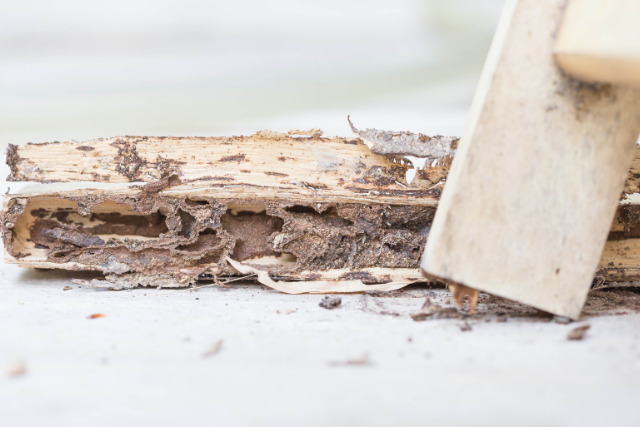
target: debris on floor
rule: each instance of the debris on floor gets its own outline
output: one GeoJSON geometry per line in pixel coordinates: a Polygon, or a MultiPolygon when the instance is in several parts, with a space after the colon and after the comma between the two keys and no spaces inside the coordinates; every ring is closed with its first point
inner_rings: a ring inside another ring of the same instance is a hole
{"type": "Polygon", "coordinates": [[[340,306],[343,300],[339,297],[333,296],[326,296],[320,301],[319,305],[320,307],[331,310],[340,306]]]}
{"type": "Polygon", "coordinates": [[[421,309],[409,315],[415,321],[423,321],[429,318],[433,319],[454,318],[459,317],[459,313],[457,309],[453,307],[442,307],[432,302],[430,298],[427,297],[421,309]]]}
{"type": "Polygon", "coordinates": [[[463,333],[464,332],[472,331],[472,327],[469,323],[465,321],[461,326],[460,324],[460,329],[463,333]]]}
{"type": "Polygon", "coordinates": [[[11,366],[7,372],[7,375],[12,378],[19,377],[25,375],[27,371],[24,362],[20,361],[15,363],[11,366]]]}
{"type": "Polygon", "coordinates": [[[369,353],[365,353],[358,358],[354,359],[349,359],[345,361],[334,361],[329,363],[330,366],[365,366],[373,364],[370,359],[369,353]]]}
{"type": "Polygon", "coordinates": [[[575,328],[571,331],[569,333],[567,336],[567,340],[583,340],[585,336],[587,331],[590,329],[590,325],[586,324],[575,328]]]}
{"type": "Polygon", "coordinates": [[[220,352],[222,348],[223,340],[221,339],[215,343],[211,348],[202,355],[203,358],[207,358],[215,355],[220,352]]]}
{"type": "Polygon", "coordinates": [[[88,316],[88,319],[95,319],[99,318],[106,317],[106,315],[100,313],[96,313],[88,316]]]}

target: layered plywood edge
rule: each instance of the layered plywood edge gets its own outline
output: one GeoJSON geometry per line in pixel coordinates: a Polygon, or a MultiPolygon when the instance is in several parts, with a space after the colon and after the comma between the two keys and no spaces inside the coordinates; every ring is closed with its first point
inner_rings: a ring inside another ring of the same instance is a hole
{"type": "MultiPolygon", "coordinates": [[[[374,154],[361,138],[321,138],[319,134],[295,135],[261,132],[253,136],[221,138],[176,138],[122,137],[79,142],[75,141],[9,146],[7,160],[11,170],[10,180],[37,183],[34,190],[4,195],[1,223],[6,262],[26,267],[98,271],[116,287],[150,286],[171,287],[187,286],[201,280],[217,279],[241,273],[227,262],[227,257],[258,270],[267,271],[274,280],[343,282],[357,280],[367,285],[422,280],[419,265],[449,163],[419,170],[410,182],[405,178],[412,165],[400,156],[374,154]],[[81,190],[68,190],[63,186],[75,181],[81,190]]],[[[636,261],[640,245],[640,210],[633,195],[621,201],[597,274],[609,281],[627,281],[640,279],[640,262],[636,261]]],[[[638,151],[624,192],[631,194],[640,192],[640,155],[638,151]]]]}

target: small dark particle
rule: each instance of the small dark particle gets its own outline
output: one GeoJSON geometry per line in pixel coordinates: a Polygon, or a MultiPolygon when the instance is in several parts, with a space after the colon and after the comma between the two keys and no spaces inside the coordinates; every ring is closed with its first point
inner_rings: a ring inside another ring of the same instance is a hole
{"type": "Polygon", "coordinates": [[[224,156],[220,158],[219,162],[242,162],[246,161],[246,156],[243,154],[237,154],[239,155],[234,155],[224,156]]]}
{"type": "Polygon", "coordinates": [[[326,296],[320,301],[319,305],[320,307],[331,310],[332,309],[336,308],[341,305],[341,299],[340,297],[330,296],[326,296]]]}
{"type": "Polygon", "coordinates": [[[588,329],[590,329],[590,325],[588,324],[576,328],[569,332],[567,336],[567,340],[583,340],[585,336],[588,329]]]}
{"type": "Polygon", "coordinates": [[[360,357],[356,359],[351,359],[343,361],[335,361],[329,362],[329,366],[367,366],[372,364],[369,354],[365,353],[360,357]]]}
{"type": "Polygon", "coordinates": [[[68,286],[64,286],[63,289],[63,291],[67,291],[72,289],[72,287],[67,285],[68,286]]]}
{"type": "Polygon", "coordinates": [[[464,324],[460,325],[460,329],[463,333],[464,332],[472,331],[472,327],[469,323],[465,321],[464,324]]]}

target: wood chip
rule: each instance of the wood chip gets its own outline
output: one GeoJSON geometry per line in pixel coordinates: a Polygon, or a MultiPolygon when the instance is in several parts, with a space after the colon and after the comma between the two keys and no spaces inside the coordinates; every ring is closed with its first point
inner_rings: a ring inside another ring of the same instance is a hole
{"type": "Polygon", "coordinates": [[[220,352],[222,348],[223,340],[221,339],[215,343],[209,350],[204,353],[203,353],[202,357],[205,358],[213,356],[220,352]]]}
{"type": "Polygon", "coordinates": [[[583,340],[586,334],[587,330],[589,330],[591,325],[587,324],[574,328],[572,331],[571,330],[567,336],[567,340],[583,340]]]}
{"type": "Polygon", "coordinates": [[[25,375],[27,371],[26,366],[23,361],[19,361],[19,362],[14,363],[9,369],[7,373],[9,377],[13,378],[18,377],[25,375]]]}

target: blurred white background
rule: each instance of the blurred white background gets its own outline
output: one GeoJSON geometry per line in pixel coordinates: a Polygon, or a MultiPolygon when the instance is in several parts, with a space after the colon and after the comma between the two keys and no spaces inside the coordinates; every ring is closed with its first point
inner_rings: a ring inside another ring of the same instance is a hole
{"type": "Polygon", "coordinates": [[[117,135],[218,135],[253,132],[263,128],[286,131],[290,128],[321,127],[329,134],[350,135],[345,115],[352,114],[357,124],[364,127],[392,128],[430,133],[459,133],[504,0],[326,0],[320,1],[286,0],[264,1],[130,0],[93,1],[81,0],[16,0],[3,2],[0,15],[0,140],[3,144],[112,136],[117,135]]]}

